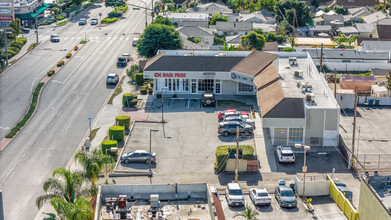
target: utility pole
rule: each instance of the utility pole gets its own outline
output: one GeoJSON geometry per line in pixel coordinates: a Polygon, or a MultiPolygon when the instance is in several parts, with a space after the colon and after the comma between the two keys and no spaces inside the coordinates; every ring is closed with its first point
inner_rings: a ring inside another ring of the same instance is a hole
{"type": "Polygon", "coordinates": [[[4,218],[3,203],[2,194],[2,190],[0,190],[0,220],[4,220],[6,218],[4,218]]]}
{"type": "Polygon", "coordinates": [[[235,168],[235,183],[239,182],[238,181],[238,176],[239,160],[239,126],[237,126],[236,139],[236,153],[235,168]]]}
{"type": "MultiPolygon", "coordinates": [[[[38,44],[39,41],[38,36],[38,27],[37,16],[38,18],[37,14],[36,14],[35,19],[36,34],[36,43],[38,44]]],[[[37,9],[35,9],[35,12],[37,13],[37,9]]]]}
{"type": "Polygon", "coordinates": [[[295,9],[293,9],[293,37],[295,37],[295,21],[296,13],[295,9]]]}
{"type": "Polygon", "coordinates": [[[335,71],[334,76],[334,96],[336,100],[336,94],[337,88],[336,90],[337,82],[337,73],[335,68],[334,73],[335,71]]]}
{"type": "Polygon", "coordinates": [[[320,73],[322,73],[322,69],[323,59],[323,43],[321,43],[321,49],[320,64],[320,73]]]}
{"type": "Polygon", "coordinates": [[[356,85],[355,90],[355,96],[354,111],[353,128],[352,146],[352,165],[354,168],[354,158],[355,139],[356,123],[357,107],[357,100],[358,92],[358,88],[356,85]]]}
{"type": "Polygon", "coordinates": [[[151,167],[152,159],[152,151],[151,146],[152,132],[156,132],[159,130],[150,129],[150,135],[149,150],[150,157],[149,160],[149,169],[148,174],[151,178],[153,174],[151,167]]]}
{"type": "Polygon", "coordinates": [[[358,131],[357,146],[357,155],[356,153],[357,157],[356,155],[357,159],[359,154],[359,150],[360,136],[360,126],[358,126],[358,131]]]}
{"type": "MultiPolygon", "coordinates": [[[[6,29],[4,26],[3,30],[4,36],[4,45],[5,53],[6,61],[6,65],[8,65],[8,53],[7,48],[6,37],[7,39],[6,34],[6,29]]],[[[4,17],[4,14],[3,15],[4,17]]]]}

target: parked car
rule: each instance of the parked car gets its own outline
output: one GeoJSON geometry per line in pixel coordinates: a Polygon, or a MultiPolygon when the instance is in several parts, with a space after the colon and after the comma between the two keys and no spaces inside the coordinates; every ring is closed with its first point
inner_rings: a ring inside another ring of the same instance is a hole
{"type": "Polygon", "coordinates": [[[205,93],[204,95],[203,93],[202,102],[202,106],[204,107],[208,106],[215,107],[216,105],[215,98],[214,94],[210,93],[205,93]]]}
{"type": "Polygon", "coordinates": [[[281,185],[275,188],[275,197],[280,206],[281,207],[285,207],[290,208],[297,207],[297,199],[293,191],[290,187],[283,185],[281,185]]]}
{"type": "Polygon", "coordinates": [[[119,78],[118,74],[114,73],[109,73],[106,80],[106,85],[114,84],[115,85],[119,82],[119,78]]]}
{"type": "Polygon", "coordinates": [[[226,194],[226,196],[227,202],[229,206],[244,206],[245,204],[245,199],[241,188],[239,184],[237,183],[228,183],[225,194],[226,194]]]}
{"type": "Polygon", "coordinates": [[[60,40],[59,36],[56,34],[52,34],[50,38],[51,42],[59,42],[60,40]]]}
{"type": "Polygon", "coordinates": [[[249,134],[250,136],[253,132],[253,129],[251,125],[238,122],[234,121],[230,121],[232,122],[223,122],[219,123],[218,132],[220,134],[224,136],[228,136],[232,134],[236,134],[237,132],[237,127],[239,127],[239,133],[243,133],[248,136],[249,134]]]}
{"type": "Polygon", "coordinates": [[[139,38],[133,38],[132,45],[134,47],[138,46],[137,45],[137,41],[138,43],[139,38]]]}
{"type": "Polygon", "coordinates": [[[130,62],[131,58],[131,54],[129,53],[124,53],[121,55],[127,59],[127,62],[130,62]]]}
{"type": "Polygon", "coordinates": [[[249,113],[244,111],[238,111],[235,109],[228,109],[226,110],[218,113],[218,120],[220,121],[224,120],[225,113],[226,114],[234,114],[230,116],[238,115],[244,118],[249,118],[249,113]]]}
{"type": "Polygon", "coordinates": [[[151,154],[149,151],[143,150],[137,150],[130,152],[121,156],[121,162],[128,164],[129,163],[145,163],[149,164],[150,160],[152,162],[156,162],[156,153],[152,152],[151,154]]]}
{"type": "Polygon", "coordinates": [[[79,21],[79,25],[83,25],[87,24],[87,22],[86,18],[81,18],[79,21]]]}
{"type": "Polygon", "coordinates": [[[251,119],[246,118],[248,119],[246,119],[240,116],[228,116],[230,117],[226,117],[224,121],[235,121],[240,122],[244,124],[247,124],[251,125],[255,130],[255,121],[251,119]]]}
{"type": "Polygon", "coordinates": [[[218,198],[219,198],[218,189],[217,191],[216,187],[212,186],[210,186],[210,192],[216,196],[218,198]]]}
{"type": "Polygon", "coordinates": [[[237,112],[237,110],[235,109],[227,109],[227,110],[219,112],[218,115],[218,119],[221,120],[225,113],[232,112],[237,112]]]}
{"type": "Polygon", "coordinates": [[[254,205],[271,205],[272,198],[271,197],[265,188],[253,188],[249,190],[250,199],[253,201],[254,205]]]}
{"type": "Polygon", "coordinates": [[[248,119],[249,117],[249,115],[243,114],[242,113],[242,112],[237,111],[235,112],[228,112],[223,115],[221,119],[218,120],[223,121],[227,118],[230,117],[241,117],[245,119],[248,119]]]}
{"type": "Polygon", "coordinates": [[[287,146],[278,146],[276,147],[276,151],[278,158],[279,162],[282,163],[294,163],[295,161],[295,156],[291,147],[287,146]]]}
{"type": "Polygon", "coordinates": [[[97,25],[98,23],[98,19],[96,18],[92,18],[90,24],[93,25],[97,25]]]}
{"type": "Polygon", "coordinates": [[[126,67],[128,62],[127,58],[122,56],[120,56],[119,58],[118,56],[117,63],[117,67],[126,67]]]}
{"type": "Polygon", "coordinates": [[[22,26],[21,29],[22,32],[25,33],[29,33],[30,29],[22,26]]]}

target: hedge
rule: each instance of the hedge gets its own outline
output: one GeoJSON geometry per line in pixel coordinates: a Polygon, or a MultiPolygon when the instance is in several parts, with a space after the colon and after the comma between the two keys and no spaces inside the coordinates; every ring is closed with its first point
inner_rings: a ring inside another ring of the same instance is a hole
{"type": "Polygon", "coordinates": [[[142,85],[144,81],[143,73],[136,73],[135,75],[135,79],[133,80],[137,83],[135,84],[142,85]]]}
{"type": "Polygon", "coordinates": [[[140,90],[141,94],[147,94],[147,88],[149,87],[145,86],[141,86],[140,90]]]}
{"type": "Polygon", "coordinates": [[[61,60],[62,61],[60,61],[57,63],[57,67],[60,67],[65,64],[65,62],[61,60]]]}
{"type": "Polygon", "coordinates": [[[123,141],[124,139],[125,132],[125,128],[122,126],[113,126],[109,128],[109,139],[112,140],[123,141]]]}
{"type": "Polygon", "coordinates": [[[67,53],[66,58],[70,58],[72,55],[72,53],[67,53]]]}
{"type": "MultiPolygon", "coordinates": [[[[231,152],[231,154],[235,154],[236,152],[236,145],[224,145],[216,147],[216,153],[215,151],[216,161],[214,167],[216,171],[224,171],[226,167],[226,163],[229,152],[231,152]]],[[[242,155],[242,159],[247,160],[252,160],[254,156],[254,149],[252,146],[248,145],[239,145],[239,155],[242,155]]]]}
{"type": "Polygon", "coordinates": [[[113,23],[119,19],[116,17],[113,18],[106,18],[102,19],[101,23],[104,24],[113,23]]]}
{"type": "Polygon", "coordinates": [[[37,43],[31,43],[29,47],[28,46],[28,51],[32,50],[35,46],[37,43]]]}
{"type": "Polygon", "coordinates": [[[6,136],[6,138],[13,138],[16,134],[16,133],[20,131],[20,130],[27,122],[32,115],[36,108],[40,91],[44,84],[43,82],[42,82],[38,84],[33,93],[33,97],[31,101],[30,106],[27,112],[23,118],[18,123],[6,136]]]}
{"type": "Polygon", "coordinates": [[[55,74],[55,70],[51,70],[47,72],[48,77],[49,76],[53,76],[55,74]]]}
{"type": "Polygon", "coordinates": [[[153,94],[153,88],[152,87],[148,87],[147,92],[148,90],[148,94],[151,94],[149,95],[153,94]]]}
{"type": "Polygon", "coordinates": [[[18,53],[20,52],[20,48],[11,46],[7,48],[9,49],[7,50],[12,51],[16,51],[14,52],[18,53]]]}
{"type": "Polygon", "coordinates": [[[118,142],[115,140],[105,140],[107,141],[103,141],[101,145],[102,153],[105,154],[106,154],[106,149],[108,149],[107,152],[107,154],[116,154],[116,152],[112,152],[110,151],[111,147],[118,147],[118,142]]]}
{"type": "Polygon", "coordinates": [[[124,129],[129,129],[130,123],[130,121],[131,117],[127,115],[120,115],[122,116],[117,116],[116,119],[116,125],[119,126],[123,126],[126,128],[124,129]]]}
{"type": "Polygon", "coordinates": [[[109,18],[117,18],[122,16],[122,13],[113,11],[109,13],[108,14],[109,18]]]}
{"type": "Polygon", "coordinates": [[[123,95],[122,102],[123,106],[125,106],[129,107],[130,103],[134,98],[134,95],[130,93],[124,93],[123,95]]]}

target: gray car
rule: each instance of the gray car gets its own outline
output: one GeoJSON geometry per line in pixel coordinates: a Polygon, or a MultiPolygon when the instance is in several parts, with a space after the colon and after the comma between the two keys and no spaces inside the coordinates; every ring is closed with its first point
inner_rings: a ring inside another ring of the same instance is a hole
{"type": "Polygon", "coordinates": [[[251,125],[255,130],[255,121],[251,119],[246,118],[248,119],[246,119],[240,116],[229,116],[231,117],[227,117],[223,120],[226,121],[235,121],[240,122],[244,124],[247,124],[251,125]]]}
{"type": "Polygon", "coordinates": [[[238,133],[237,132],[237,127],[239,127],[239,133],[243,133],[248,136],[249,134],[250,136],[253,132],[253,127],[249,124],[245,124],[235,121],[230,121],[228,122],[223,122],[219,123],[218,132],[220,134],[224,136],[227,136],[238,133]]]}
{"type": "Polygon", "coordinates": [[[292,208],[297,207],[297,200],[295,195],[293,191],[290,187],[283,185],[281,185],[275,188],[275,197],[277,201],[281,207],[292,208]]]}
{"type": "Polygon", "coordinates": [[[109,73],[106,79],[106,85],[114,84],[115,85],[119,82],[119,78],[118,74],[114,73],[109,73]]]}
{"type": "Polygon", "coordinates": [[[141,150],[136,150],[125,154],[121,156],[121,162],[128,164],[129,163],[147,163],[147,165],[150,161],[152,162],[156,162],[156,153],[152,152],[151,154],[149,151],[141,150]]]}

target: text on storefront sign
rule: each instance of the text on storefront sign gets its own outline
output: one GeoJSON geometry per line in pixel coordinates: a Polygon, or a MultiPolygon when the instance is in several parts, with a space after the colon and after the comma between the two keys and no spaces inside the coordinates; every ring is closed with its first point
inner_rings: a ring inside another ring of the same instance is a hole
{"type": "Polygon", "coordinates": [[[169,78],[172,77],[179,77],[183,78],[186,77],[186,73],[155,73],[154,76],[157,77],[169,78]]]}

